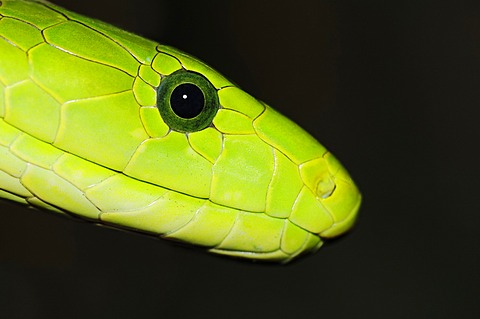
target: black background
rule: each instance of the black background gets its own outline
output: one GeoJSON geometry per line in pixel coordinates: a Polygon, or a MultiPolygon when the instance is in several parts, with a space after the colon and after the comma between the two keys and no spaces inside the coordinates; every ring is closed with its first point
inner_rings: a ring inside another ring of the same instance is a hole
{"type": "Polygon", "coordinates": [[[359,222],[353,233],[321,249],[318,253],[287,266],[258,265],[230,260],[143,237],[75,222],[5,203],[0,203],[0,316],[7,318],[215,318],[336,318],[359,317],[386,318],[474,318],[480,317],[479,228],[480,211],[478,178],[480,43],[480,2],[452,1],[252,1],[166,1],[59,0],[55,2],[75,11],[104,20],[157,41],[175,46],[200,58],[233,80],[248,92],[273,106],[308,130],[338,157],[353,176],[364,196],[359,222]]]}

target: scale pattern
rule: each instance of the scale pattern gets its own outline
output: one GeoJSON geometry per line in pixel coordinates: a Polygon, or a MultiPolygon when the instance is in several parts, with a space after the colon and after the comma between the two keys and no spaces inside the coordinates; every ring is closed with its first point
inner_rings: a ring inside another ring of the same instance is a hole
{"type": "Polygon", "coordinates": [[[288,261],[304,252],[317,250],[322,244],[322,237],[334,237],[349,229],[354,222],[360,203],[360,195],[353,182],[341,165],[323,146],[297,126],[265,104],[251,97],[205,64],[175,49],[155,43],[98,21],[75,14],[44,1],[3,0],[0,6],[0,197],[66,215],[206,247],[212,252],[254,259],[288,261]],[[156,89],[164,78],[181,68],[203,74],[217,89],[221,106],[211,126],[199,132],[181,133],[171,130],[162,119],[156,107],[156,89]]]}

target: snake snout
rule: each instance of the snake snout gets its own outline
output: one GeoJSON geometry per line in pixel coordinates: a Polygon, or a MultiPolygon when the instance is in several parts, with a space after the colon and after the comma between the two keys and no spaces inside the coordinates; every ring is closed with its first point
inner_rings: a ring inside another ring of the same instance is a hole
{"type": "Polygon", "coordinates": [[[317,226],[309,229],[319,234],[322,237],[334,237],[340,235],[348,230],[354,222],[361,202],[361,196],[356,186],[344,168],[330,152],[325,152],[323,156],[306,162],[299,166],[302,179],[305,185],[316,199],[311,202],[310,216],[312,221],[320,221],[320,215],[323,223],[315,222],[317,226]]]}
{"type": "Polygon", "coordinates": [[[356,219],[361,202],[361,194],[346,170],[332,154],[328,152],[323,155],[327,169],[325,174],[318,180],[316,192],[318,197],[318,201],[328,210],[334,220],[334,224],[328,229],[320,233],[320,236],[328,238],[338,236],[350,229],[356,219]]]}

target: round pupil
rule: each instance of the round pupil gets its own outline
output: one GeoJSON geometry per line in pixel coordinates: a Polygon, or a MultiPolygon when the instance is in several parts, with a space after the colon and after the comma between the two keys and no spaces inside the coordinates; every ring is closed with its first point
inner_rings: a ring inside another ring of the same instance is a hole
{"type": "Polygon", "coordinates": [[[186,83],[178,86],[174,89],[171,95],[170,100],[171,107],[174,113],[180,117],[188,119],[193,118],[200,114],[203,110],[205,101],[203,93],[195,84],[186,83]]]}

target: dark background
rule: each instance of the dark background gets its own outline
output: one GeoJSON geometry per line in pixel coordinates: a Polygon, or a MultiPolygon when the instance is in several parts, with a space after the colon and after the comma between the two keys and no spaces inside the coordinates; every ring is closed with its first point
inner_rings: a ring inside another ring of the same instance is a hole
{"type": "Polygon", "coordinates": [[[359,222],[353,233],[321,249],[319,253],[287,266],[258,265],[230,260],[143,237],[75,222],[5,203],[0,203],[0,316],[7,318],[292,318],[354,317],[391,318],[478,318],[480,314],[480,294],[478,140],[480,56],[480,2],[452,1],[260,1],[171,1],[55,0],[56,3],[186,51],[204,60],[252,94],[273,106],[308,130],[338,157],[354,177],[364,196],[359,222]]]}

